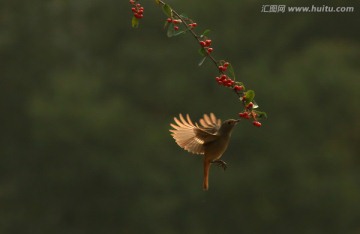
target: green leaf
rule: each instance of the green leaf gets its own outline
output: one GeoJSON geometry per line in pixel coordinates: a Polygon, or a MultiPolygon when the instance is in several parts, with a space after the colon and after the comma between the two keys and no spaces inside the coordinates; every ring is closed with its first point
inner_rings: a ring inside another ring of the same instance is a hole
{"type": "Polygon", "coordinates": [[[178,36],[186,33],[186,31],[184,30],[178,30],[176,31],[173,26],[174,25],[170,24],[167,31],[167,36],[169,37],[178,36]]]}
{"type": "Polygon", "coordinates": [[[134,28],[138,28],[139,26],[139,19],[134,16],[132,18],[132,27],[134,28]]]}
{"type": "Polygon", "coordinates": [[[183,13],[179,15],[181,16],[181,18],[185,19],[189,19],[187,15],[183,13]]]}
{"type": "Polygon", "coordinates": [[[169,22],[165,21],[164,28],[165,30],[168,25],[169,27],[169,22]]]}
{"type": "Polygon", "coordinates": [[[200,36],[201,38],[207,35],[211,30],[207,29],[201,34],[203,35],[200,36]]]}
{"type": "Polygon", "coordinates": [[[266,112],[258,111],[253,111],[257,114],[257,118],[266,118],[267,120],[267,116],[266,112]]]}
{"type": "Polygon", "coordinates": [[[179,31],[174,31],[176,32],[172,35],[174,36],[178,36],[186,33],[186,30],[177,30],[179,31]]]}
{"type": "Polygon", "coordinates": [[[167,31],[167,35],[168,37],[172,37],[174,35],[175,31],[173,26],[171,25],[173,24],[170,24],[167,31]]]}
{"type": "Polygon", "coordinates": [[[207,55],[207,53],[203,47],[201,47],[198,51],[201,56],[206,57],[207,55]]]}
{"type": "Polygon", "coordinates": [[[235,82],[236,79],[233,67],[232,66],[230,62],[228,68],[228,69],[230,76],[231,77],[232,77],[235,82]]]}
{"type": "Polygon", "coordinates": [[[201,66],[205,61],[207,57],[203,57],[199,63],[198,66],[201,66]]]}
{"type": "Polygon", "coordinates": [[[164,15],[166,15],[170,18],[172,18],[172,11],[171,7],[167,4],[164,4],[162,8],[164,13],[166,14],[164,15]]]}
{"type": "Polygon", "coordinates": [[[155,3],[159,5],[160,3],[160,1],[159,0],[155,0],[155,3]]]}
{"type": "Polygon", "coordinates": [[[245,101],[246,105],[253,101],[253,100],[255,96],[255,92],[252,90],[247,90],[249,91],[245,92],[245,101]]]}

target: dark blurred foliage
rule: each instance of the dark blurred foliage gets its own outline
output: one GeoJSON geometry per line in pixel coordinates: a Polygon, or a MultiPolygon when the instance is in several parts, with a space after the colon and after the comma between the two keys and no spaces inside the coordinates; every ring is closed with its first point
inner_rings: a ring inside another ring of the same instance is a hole
{"type": "Polygon", "coordinates": [[[194,233],[360,233],[360,181],[359,136],[360,64],[359,3],[339,1],[309,1],[291,2],[292,6],[322,5],[355,7],[355,13],[286,13],[268,14],[260,12],[263,4],[291,4],[286,1],[269,2],[261,1],[168,1],[171,6],[197,20],[199,31],[211,28],[215,58],[231,60],[240,80],[257,93],[256,100],[269,116],[261,128],[255,128],[245,121],[238,125],[224,158],[230,166],[225,173],[215,166],[211,171],[209,192],[202,192],[202,157],[190,155],[175,144],[168,131],[172,117],[180,113],[190,113],[195,121],[204,113],[215,112],[221,119],[236,118],[241,106],[233,93],[215,83],[216,70],[210,62],[199,68],[198,46],[190,35],[168,39],[162,27],[165,17],[153,1],[143,1],[145,16],[137,30],[131,29],[131,13],[128,1],[99,0],[35,0],[29,1],[13,0],[0,2],[0,175],[0,233],[194,233]]]}

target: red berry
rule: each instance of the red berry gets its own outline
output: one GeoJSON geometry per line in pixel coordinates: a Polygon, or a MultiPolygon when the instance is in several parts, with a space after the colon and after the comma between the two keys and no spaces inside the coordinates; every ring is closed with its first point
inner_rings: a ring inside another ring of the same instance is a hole
{"type": "Polygon", "coordinates": [[[215,79],[216,81],[219,85],[223,85],[224,84],[222,79],[220,77],[216,77],[215,79]]]}
{"type": "Polygon", "coordinates": [[[226,68],[230,65],[229,62],[226,62],[222,65],[226,68]]]}
{"type": "Polygon", "coordinates": [[[137,8],[141,7],[141,4],[137,3],[139,4],[136,4],[136,7],[139,7],[137,8]]]}
{"type": "Polygon", "coordinates": [[[243,86],[235,85],[234,88],[235,91],[241,91],[243,88],[243,86]]]}
{"type": "Polygon", "coordinates": [[[227,70],[227,67],[223,66],[219,66],[219,68],[218,66],[219,70],[223,72],[227,70]]]}
{"type": "Polygon", "coordinates": [[[244,113],[239,113],[239,117],[246,119],[249,119],[250,117],[248,113],[246,112],[242,112],[244,113]]]}
{"type": "Polygon", "coordinates": [[[172,22],[172,19],[171,18],[167,18],[167,22],[170,23],[172,22]]]}
{"type": "Polygon", "coordinates": [[[213,52],[213,48],[208,48],[207,51],[210,55],[211,52],[213,52]]]}
{"type": "Polygon", "coordinates": [[[253,121],[253,125],[257,127],[261,127],[261,123],[258,121],[253,121]]]}
{"type": "Polygon", "coordinates": [[[144,11],[143,10],[139,10],[138,12],[139,14],[143,14],[144,11]]]}
{"type": "Polygon", "coordinates": [[[179,28],[178,26],[174,26],[174,30],[176,31],[180,29],[179,28]]]}
{"type": "Polygon", "coordinates": [[[138,19],[143,18],[143,15],[138,13],[135,13],[134,16],[138,19]]]}
{"type": "Polygon", "coordinates": [[[205,41],[206,45],[206,46],[210,46],[212,42],[209,38],[208,40],[205,41]]]}
{"type": "Polygon", "coordinates": [[[223,76],[222,74],[220,78],[222,79],[220,80],[226,80],[227,79],[227,75],[223,74],[223,76]]]}
{"type": "Polygon", "coordinates": [[[144,9],[144,7],[141,7],[138,9],[143,11],[144,9]]]}
{"type": "Polygon", "coordinates": [[[234,83],[234,81],[230,79],[228,79],[227,82],[227,87],[231,87],[234,83]]]}
{"type": "Polygon", "coordinates": [[[199,42],[202,47],[205,47],[206,46],[206,42],[205,41],[201,41],[199,42]]]}
{"type": "Polygon", "coordinates": [[[194,23],[190,24],[191,27],[194,28],[197,26],[197,23],[194,23]]]}
{"type": "Polygon", "coordinates": [[[253,107],[253,103],[251,101],[246,107],[247,109],[251,109],[253,107]]]}
{"type": "Polygon", "coordinates": [[[136,2],[133,0],[128,1],[131,3],[129,4],[134,4],[136,2]]]}

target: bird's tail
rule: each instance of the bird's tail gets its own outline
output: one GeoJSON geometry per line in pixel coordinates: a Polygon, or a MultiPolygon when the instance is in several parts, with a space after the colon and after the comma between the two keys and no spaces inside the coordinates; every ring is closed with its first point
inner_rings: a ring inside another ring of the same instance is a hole
{"type": "Polygon", "coordinates": [[[209,181],[209,175],[210,165],[211,165],[210,161],[206,160],[204,160],[204,173],[203,184],[203,188],[205,191],[208,190],[209,184],[208,179],[209,181]]]}

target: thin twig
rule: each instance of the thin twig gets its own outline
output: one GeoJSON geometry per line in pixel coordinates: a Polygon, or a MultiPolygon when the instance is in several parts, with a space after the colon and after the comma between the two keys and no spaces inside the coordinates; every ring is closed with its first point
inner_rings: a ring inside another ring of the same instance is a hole
{"type": "MultiPolygon", "coordinates": [[[[194,38],[200,43],[200,36],[198,36],[192,28],[186,23],[184,19],[181,15],[171,8],[171,12],[178,18],[180,19],[182,24],[190,31],[194,38]]],[[[216,67],[219,65],[216,59],[209,53],[206,56],[210,58],[216,67]]],[[[161,0],[158,1],[163,5],[166,5],[166,3],[161,0]]]]}

